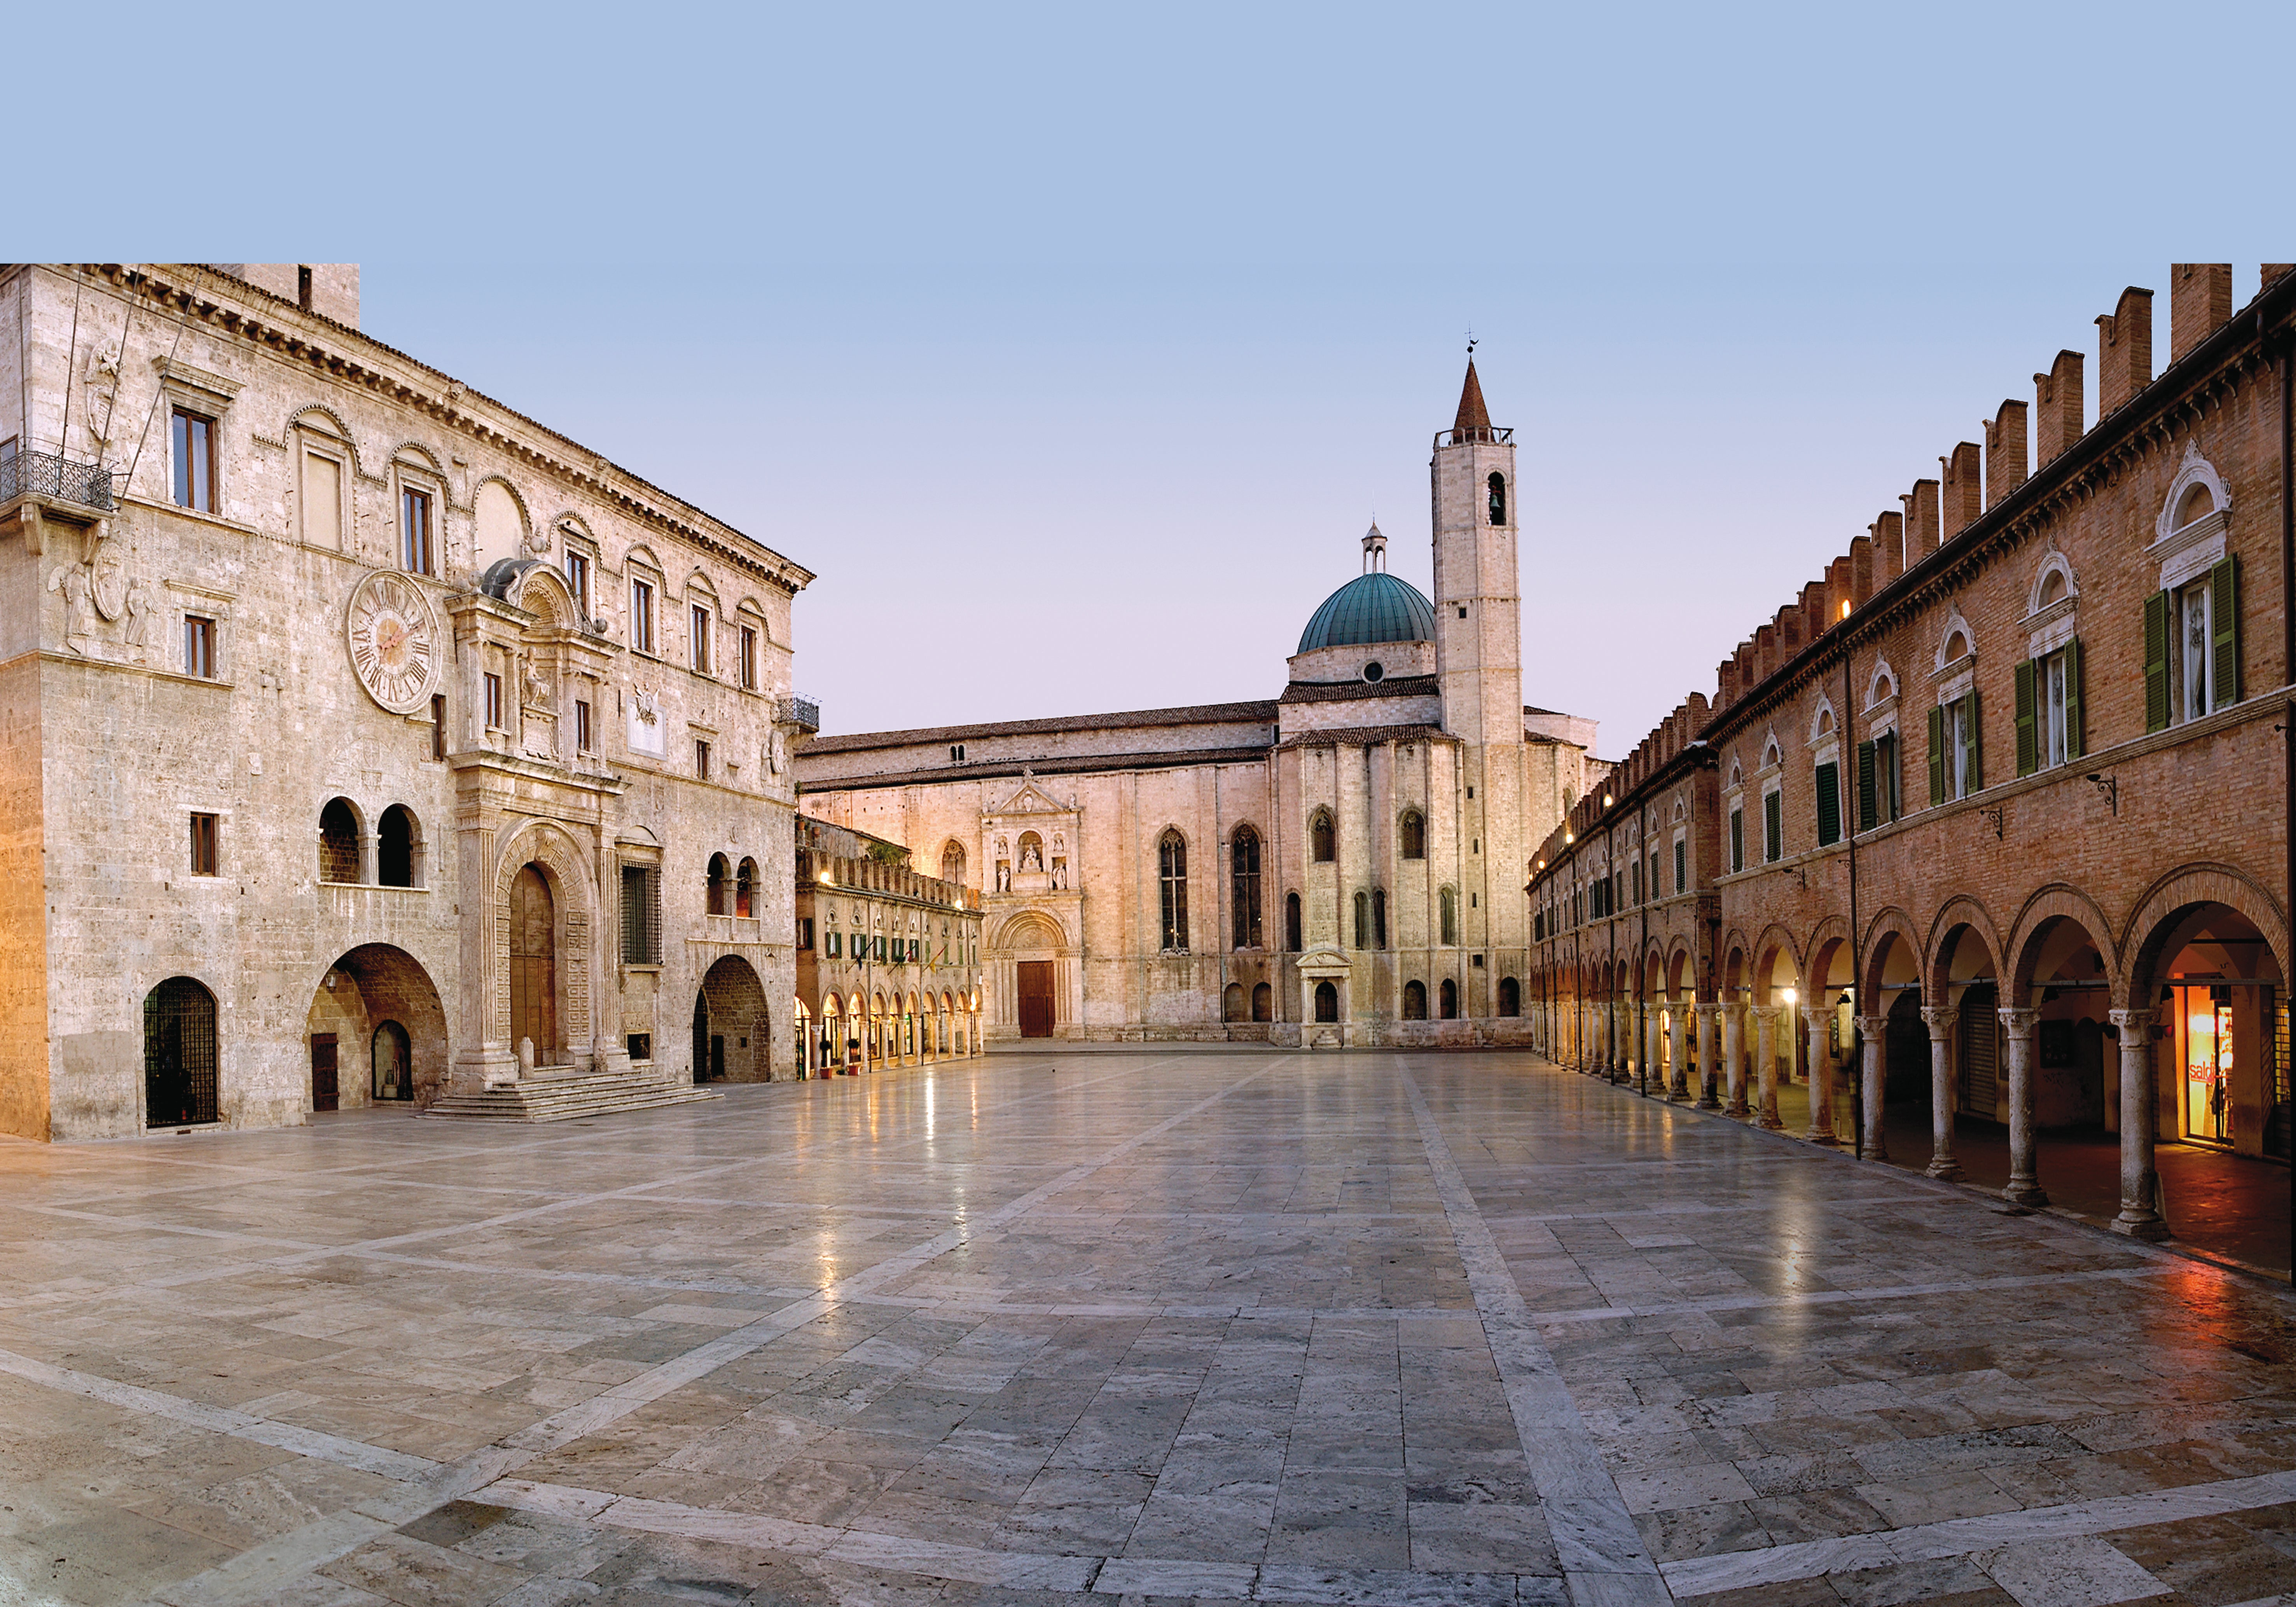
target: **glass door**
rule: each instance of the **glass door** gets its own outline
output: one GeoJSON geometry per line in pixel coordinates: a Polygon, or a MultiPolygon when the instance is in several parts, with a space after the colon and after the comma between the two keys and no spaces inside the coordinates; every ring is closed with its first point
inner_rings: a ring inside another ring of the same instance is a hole
{"type": "Polygon", "coordinates": [[[2185,1136],[2205,1142],[2224,1143],[2229,1140],[2229,1083],[2234,1063],[2234,1021],[2228,989],[2197,986],[2179,988],[2185,1136]]]}

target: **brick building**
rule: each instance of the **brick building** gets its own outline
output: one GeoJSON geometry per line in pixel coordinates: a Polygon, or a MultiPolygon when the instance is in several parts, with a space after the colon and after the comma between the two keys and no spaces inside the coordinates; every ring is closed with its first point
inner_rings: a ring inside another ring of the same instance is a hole
{"type": "Polygon", "coordinates": [[[1545,840],[1530,867],[1533,1028],[1554,1055],[1777,1127],[1780,1086],[1809,1087],[1808,1138],[1850,1142],[1849,1110],[1862,1107],[1866,1152],[1882,1151],[1887,1107],[1927,1104],[1933,1175],[1953,1177],[1956,1115],[2005,1126],[2013,1201],[2045,1200],[2051,1132],[2097,1126],[2120,1135],[2122,1232],[2162,1237],[2153,1144],[2170,1140],[2285,1160],[2291,1145],[2287,1027],[2292,761],[2290,369],[2296,275],[2267,264],[2257,296],[2235,312],[2229,266],[2172,266],[2167,366],[2154,374],[2152,292],[2132,288],[2099,320],[2096,422],[2087,424],[2084,354],[2061,350],[2034,381],[2034,401],[2004,400],[1978,442],[1961,442],[1720,665],[1715,694],[1693,693],[1545,840]]]}

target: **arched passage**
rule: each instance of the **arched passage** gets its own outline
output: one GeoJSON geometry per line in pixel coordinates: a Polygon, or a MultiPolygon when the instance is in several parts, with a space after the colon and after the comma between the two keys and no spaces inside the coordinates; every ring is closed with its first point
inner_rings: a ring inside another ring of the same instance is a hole
{"type": "Polygon", "coordinates": [[[146,1123],[152,1127],[172,1127],[213,1122],[218,1119],[218,1053],[216,1000],[205,986],[192,978],[177,976],[163,980],[146,994],[143,1007],[146,1123]]]}
{"type": "Polygon", "coordinates": [[[761,981],[749,962],[737,955],[723,955],[711,964],[696,993],[693,1081],[755,1082],[769,1079],[771,1036],[767,1002],[761,981]]]}
{"type": "Polygon", "coordinates": [[[359,946],[340,955],[316,981],[306,1015],[307,1109],[354,1109],[373,1103],[409,1102],[426,1106],[441,1092],[448,1070],[448,1039],[445,1010],[434,982],[420,961],[397,946],[377,943],[359,946]],[[335,1074],[335,1105],[323,1105],[321,1075],[331,1059],[335,1074]]]}

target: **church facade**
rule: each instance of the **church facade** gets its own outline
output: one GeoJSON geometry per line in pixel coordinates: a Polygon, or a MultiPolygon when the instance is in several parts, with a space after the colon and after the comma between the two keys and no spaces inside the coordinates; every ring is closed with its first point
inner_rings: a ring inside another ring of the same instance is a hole
{"type": "Polygon", "coordinates": [[[1515,452],[1511,430],[1492,426],[1471,360],[1454,427],[1437,435],[1432,461],[1433,598],[1386,570],[1386,541],[1375,527],[1363,540],[1363,572],[1331,595],[1309,620],[1275,700],[808,739],[794,761],[807,815],[904,845],[920,868],[970,890],[981,906],[980,1029],[986,1039],[1234,1040],[1319,1047],[1527,1042],[1528,854],[1606,767],[1593,757],[1594,723],[1522,704],[1515,452]]]}
{"type": "Polygon", "coordinates": [[[17,265],[0,271],[0,1130],[41,1139],[299,1123],[308,1113],[398,1099],[416,1109],[514,1113],[542,1099],[660,1103],[714,1074],[736,1081],[795,1074],[792,741],[818,719],[790,690],[791,601],[812,576],[785,557],[586,448],[359,332],[357,268],[330,265],[17,265]]]}

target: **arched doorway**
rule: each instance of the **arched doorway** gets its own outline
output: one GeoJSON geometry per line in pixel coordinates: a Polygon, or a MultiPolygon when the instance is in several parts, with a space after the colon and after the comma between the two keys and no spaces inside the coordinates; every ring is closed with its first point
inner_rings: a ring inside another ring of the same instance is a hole
{"type": "Polygon", "coordinates": [[[1338,989],[1332,981],[1326,980],[1317,982],[1314,996],[1315,1020],[1319,1023],[1336,1023],[1339,1019],[1339,1001],[1338,989]]]}
{"type": "Polygon", "coordinates": [[[993,950],[994,982],[999,999],[998,1013],[1019,1037],[1056,1037],[1070,1013],[1068,933],[1053,915],[1039,910],[1022,910],[1008,920],[997,932],[993,950]]]}
{"type": "Polygon", "coordinates": [[[747,1082],[769,1080],[771,1040],[768,1007],[763,987],[753,968],[742,957],[728,955],[717,959],[705,974],[696,996],[693,1017],[693,1080],[747,1082]]]}
{"type": "Polygon", "coordinates": [[[396,1021],[385,1021],[376,1027],[370,1044],[371,1097],[377,1102],[412,1101],[414,1097],[411,1040],[406,1028],[396,1021]]]}
{"type": "Polygon", "coordinates": [[[390,944],[366,944],[344,953],[325,970],[314,987],[304,1030],[312,1064],[308,1096],[312,1110],[361,1108],[371,1103],[407,1102],[427,1104],[441,1092],[448,1059],[446,1016],[437,989],[423,966],[407,952],[390,944]],[[323,1104],[319,1073],[325,1051],[340,1055],[336,1106],[323,1104]]]}
{"type": "Polygon", "coordinates": [[[530,862],[518,871],[510,888],[510,1043],[514,1054],[521,1043],[530,1041],[536,1066],[559,1063],[555,978],[555,906],[550,889],[540,867],[530,862]]]}
{"type": "Polygon", "coordinates": [[[218,1062],[215,996],[193,978],[171,977],[152,988],[144,1000],[145,1110],[148,1127],[173,1127],[213,1122],[218,1119],[218,1062]]]}

